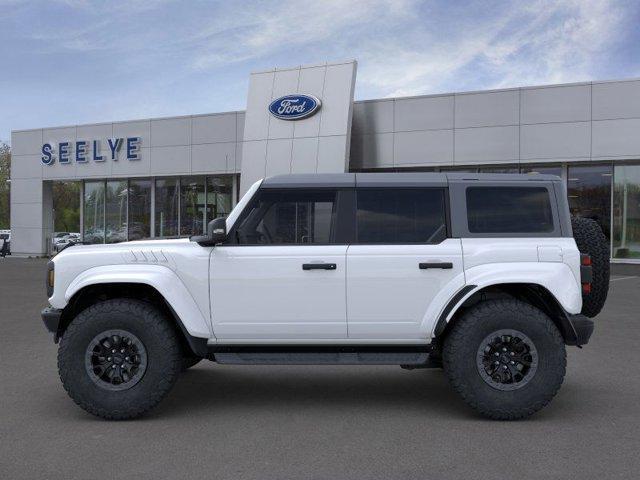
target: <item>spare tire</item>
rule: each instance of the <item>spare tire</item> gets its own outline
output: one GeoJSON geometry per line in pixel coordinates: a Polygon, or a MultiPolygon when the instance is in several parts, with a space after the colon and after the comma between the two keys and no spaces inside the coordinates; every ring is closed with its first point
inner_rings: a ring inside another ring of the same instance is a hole
{"type": "Polygon", "coordinates": [[[610,271],[610,254],[609,243],[600,226],[593,219],[578,217],[571,217],[572,226],[574,239],[580,252],[589,255],[591,259],[593,277],[591,287],[591,292],[588,294],[583,294],[583,304],[581,313],[586,316],[591,317],[595,317],[602,309],[604,305],[608,294],[610,271]]]}

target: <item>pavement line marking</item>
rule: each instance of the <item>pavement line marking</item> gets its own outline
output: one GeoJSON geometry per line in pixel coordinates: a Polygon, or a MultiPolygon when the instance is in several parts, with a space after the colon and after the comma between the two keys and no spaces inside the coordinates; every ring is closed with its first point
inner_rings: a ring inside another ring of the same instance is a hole
{"type": "Polygon", "coordinates": [[[623,277],[611,278],[610,281],[611,282],[622,280],[624,280],[638,278],[637,276],[625,276],[627,277],[623,277]]]}

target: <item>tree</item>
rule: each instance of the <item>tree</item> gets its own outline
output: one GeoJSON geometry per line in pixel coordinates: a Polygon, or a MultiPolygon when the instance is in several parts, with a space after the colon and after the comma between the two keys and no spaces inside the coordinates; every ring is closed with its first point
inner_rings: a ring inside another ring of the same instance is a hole
{"type": "Polygon", "coordinates": [[[80,182],[74,181],[65,181],[63,182],[53,182],[53,189],[54,225],[54,231],[80,232],[80,182]]]}
{"type": "Polygon", "coordinates": [[[10,146],[4,142],[0,142],[0,229],[10,229],[10,176],[11,154],[10,146]]]}

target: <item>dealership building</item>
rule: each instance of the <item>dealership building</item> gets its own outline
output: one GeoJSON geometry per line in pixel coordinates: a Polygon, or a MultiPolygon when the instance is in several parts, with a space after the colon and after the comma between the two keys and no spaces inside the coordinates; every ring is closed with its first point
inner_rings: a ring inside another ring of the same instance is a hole
{"type": "Polygon", "coordinates": [[[357,101],[353,101],[357,62],[347,61],[269,70],[251,73],[245,111],[217,113],[12,131],[11,198],[12,253],[38,255],[50,253],[56,207],[53,193],[55,182],[80,182],[80,228],[84,242],[105,243],[146,238],[170,238],[202,233],[209,220],[227,214],[247,188],[259,178],[276,174],[359,171],[431,171],[552,173],[566,181],[572,213],[596,219],[611,241],[612,262],[640,262],[640,79],[578,83],[357,101]]]}

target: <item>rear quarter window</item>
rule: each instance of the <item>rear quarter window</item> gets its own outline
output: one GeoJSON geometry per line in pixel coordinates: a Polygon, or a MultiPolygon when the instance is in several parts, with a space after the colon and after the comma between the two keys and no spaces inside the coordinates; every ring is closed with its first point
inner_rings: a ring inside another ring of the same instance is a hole
{"type": "Polygon", "coordinates": [[[466,200],[468,229],[470,233],[487,233],[491,234],[502,233],[548,233],[554,231],[554,222],[548,188],[541,187],[530,187],[492,186],[490,187],[467,187],[466,192],[466,200]]]}

